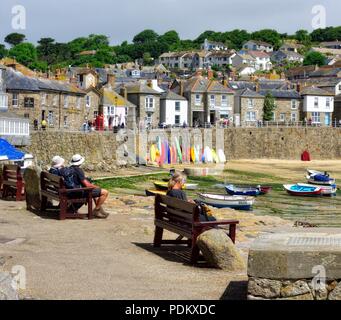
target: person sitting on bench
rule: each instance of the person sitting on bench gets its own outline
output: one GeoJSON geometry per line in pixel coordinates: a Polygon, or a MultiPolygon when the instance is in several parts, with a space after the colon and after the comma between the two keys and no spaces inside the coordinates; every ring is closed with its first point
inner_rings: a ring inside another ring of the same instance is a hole
{"type": "Polygon", "coordinates": [[[84,171],[79,167],[85,162],[85,158],[78,154],[77,154],[72,157],[70,164],[71,168],[73,169],[73,173],[75,185],[79,188],[84,187],[92,187],[96,188],[92,192],[93,198],[95,198],[96,207],[93,211],[94,216],[98,218],[107,218],[109,215],[109,213],[105,212],[102,206],[106,200],[109,194],[107,190],[99,188],[98,186],[92,184],[85,176],[84,171]]]}
{"type": "Polygon", "coordinates": [[[62,170],[64,167],[65,160],[62,157],[58,156],[54,156],[52,160],[52,165],[50,169],[49,168],[49,173],[59,176],[62,176],[62,170]]]}
{"type": "Polygon", "coordinates": [[[212,210],[206,205],[205,204],[200,202],[201,201],[195,201],[191,199],[188,199],[186,194],[184,190],[183,189],[185,185],[186,181],[186,176],[182,173],[178,172],[174,172],[168,184],[168,189],[167,196],[176,198],[181,200],[190,202],[191,203],[198,204],[202,207],[202,211],[200,215],[200,220],[203,221],[216,221],[212,214],[212,210]]]}

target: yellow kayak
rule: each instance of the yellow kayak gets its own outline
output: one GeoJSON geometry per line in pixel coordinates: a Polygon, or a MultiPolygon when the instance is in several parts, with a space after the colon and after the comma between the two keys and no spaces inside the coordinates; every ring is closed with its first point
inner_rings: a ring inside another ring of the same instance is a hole
{"type": "MultiPolygon", "coordinates": [[[[168,188],[168,182],[162,181],[155,181],[154,184],[155,188],[159,190],[167,190],[168,188]]],[[[198,185],[198,184],[191,183],[187,183],[184,185],[184,189],[191,190],[193,190],[197,189],[198,185]]]]}

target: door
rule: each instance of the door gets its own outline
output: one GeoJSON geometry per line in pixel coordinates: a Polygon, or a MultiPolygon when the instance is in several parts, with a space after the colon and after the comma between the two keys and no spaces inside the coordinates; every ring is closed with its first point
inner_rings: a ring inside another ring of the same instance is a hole
{"type": "Polygon", "coordinates": [[[331,113],[325,113],[325,124],[326,126],[330,126],[331,119],[330,114],[331,113]]]}

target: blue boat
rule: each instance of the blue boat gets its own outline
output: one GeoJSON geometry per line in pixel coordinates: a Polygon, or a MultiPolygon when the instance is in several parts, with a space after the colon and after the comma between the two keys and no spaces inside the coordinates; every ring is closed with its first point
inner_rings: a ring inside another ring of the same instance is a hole
{"type": "Polygon", "coordinates": [[[244,187],[236,186],[231,184],[225,186],[225,190],[226,190],[228,194],[232,195],[251,196],[256,196],[260,195],[261,191],[260,188],[248,186],[249,187],[244,187]]]}
{"type": "Polygon", "coordinates": [[[318,196],[322,194],[322,187],[320,186],[311,186],[303,184],[286,184],[288,185],[283,185],[285,189],[290,195],[301,196],[318,196]]]}
{"type": "Polygon", "coordinates": [[[33,160],[33,156],[29,154],[25,154],[25,153],[17,149],[6,140],[4,139],[0,139],[0,161],[5,161],[6,163],[10,162],[18,165],[23,169],[32,164],[33,160]]]}

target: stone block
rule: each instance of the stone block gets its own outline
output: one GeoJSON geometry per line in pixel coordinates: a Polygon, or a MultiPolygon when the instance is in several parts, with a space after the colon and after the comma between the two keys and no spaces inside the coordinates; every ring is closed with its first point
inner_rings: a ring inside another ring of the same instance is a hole
{"type": "Polygon", "coordinates": [[[234,271],[241,270],[245,269],[245,265],[244,261],[239,252],[235,246],[232,241],[228,236],[223,230],[215,229],[210,229],[199,236],[197,240],[197,244],[204,256],[207,261],[214,266],[221,269],[229,271],[234,271]]]}
{"type": "Polygon", "coordinates": [[[266,279],[254,278],[250,278],[248,284],[248,295],[269,299],[280,297],[281,287],[281,281],[275,280],[266,279]]]}

